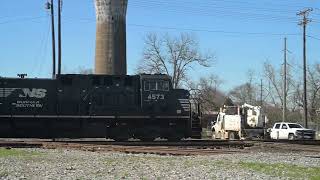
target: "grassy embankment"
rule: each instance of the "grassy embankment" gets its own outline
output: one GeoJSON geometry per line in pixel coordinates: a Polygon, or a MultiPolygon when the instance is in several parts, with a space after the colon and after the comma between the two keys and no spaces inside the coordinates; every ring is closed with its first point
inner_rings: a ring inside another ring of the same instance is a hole
{"type": "Polygon", "coordinates": [[[29,157],[37,155],[40,155],[40,153],[32,152],[20,149],[12,149],[0,148],[0,158],[7,157],[29,157]]]}
{"type": "Polygon", "coordinates": [[[240,162],[239,165],[243,168],[244,168],[259,172],[269,175],[279,177],[286,177],[294,179],[303,179],[320,180],[320,167],[304,167],[296,165],[288,164],[277,163],[275,164],[259,163],[247,162],[240,162]]]}

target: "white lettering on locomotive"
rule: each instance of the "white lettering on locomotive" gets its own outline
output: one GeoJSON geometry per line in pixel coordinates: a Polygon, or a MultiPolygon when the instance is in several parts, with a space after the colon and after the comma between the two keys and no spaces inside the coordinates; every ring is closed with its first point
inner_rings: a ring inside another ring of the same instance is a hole
{"type": "Polygon", "coordinates": [[[165,95],[163,94],[149,94],[148,98],[147,96],[148,100],[164,100],[165,99],[165,95]]]}
{"type": "Polygon", "coordinates": [[[41,89],[31,88],[33,89],[25,88],[0,88],[0,98],[3,97],[5,98],[9,96],[14,92],[17,90],[19,90],[19,92],[18,96],[22,98],[28,97],[32,98],[36,98],[40,99],[46,97],[47,90],[39,88],[41,89]]]}
{"type": "Polygon", "coordinates": [[[45,97],[46,95],[47,90],[45,89],[37,89],[33,88],[33,89],[26,88],[22,88],[22,90],[24,94],[20,94],[19,97],[23,97],[38,98],[40,99],[45,97]]]}

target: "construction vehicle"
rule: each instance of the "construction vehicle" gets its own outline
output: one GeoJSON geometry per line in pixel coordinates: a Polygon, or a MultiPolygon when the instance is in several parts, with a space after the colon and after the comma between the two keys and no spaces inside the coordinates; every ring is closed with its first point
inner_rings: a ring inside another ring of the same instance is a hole
{"type": "Polygon", "coordinates": [[[230,139],[230,140],[234,139],[255,138],[253,137],[259,138],[263,137],[265,130],[265,126],[268,121],[267,117],[262,113],[260,106],[253,106],[246,103],[240,106],[225,106],[221,108],[216,120],[211,122],[212,138],[215,139],[230,139]]]}

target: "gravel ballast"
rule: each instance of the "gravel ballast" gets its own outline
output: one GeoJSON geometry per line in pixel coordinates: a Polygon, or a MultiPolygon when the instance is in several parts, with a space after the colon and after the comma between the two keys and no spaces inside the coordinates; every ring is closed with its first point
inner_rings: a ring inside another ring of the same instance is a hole
{"type": "Polygon", "coordinates": [[[75,150],[59,149],[14,149],[8,150],[2,149],[0,155],[0,179],[300,179],[307,179],[312,178],[313,171],[317,171],[320,166],[320,161],[319,154],[294,153],[271,153],[259,152],[226,154],[220,154],[209,156],[163,156],[148,154],[127,154],[111,152],[91,152],[75,150]],[[306,175],[299,171],[299,176],[291,173],[282,172],[286,169],[291,169],[306,170],[306,175]]]}

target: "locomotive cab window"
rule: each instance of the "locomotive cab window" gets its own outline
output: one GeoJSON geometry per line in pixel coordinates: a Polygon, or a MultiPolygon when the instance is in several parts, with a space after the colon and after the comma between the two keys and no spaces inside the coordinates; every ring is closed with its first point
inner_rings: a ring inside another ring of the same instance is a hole
{"type": "Polygon", "coordinates": [[[144,84],[144,90],[147,91],[153,90],[157,90],[157,83],[154,81],[145,81],[144,84]]]}
{"type": "Polygon", "coordinates": [[[145,82],[144,83],[144,90],[146,91],[150,91],[150,83],[151,82],[147,81],[145,82]]]}
{"type": "Polygon", "coordinates": [[[157,83],[152,81],[148,83],[150,84],[150,90],[157,90],[157,83]]]}
{"type": "Polygon", "coordinates": [[[147,91],[153,90],[164,91],[169,91],[169,82],[167,81],[145,81],[144,84],[144,90],[147,91]]]}
{"type": "Polygon", "coordinates": [[[157,89],[163,91],[169,91],[169,82],[167,81],[159,81],[157,84],[157,89]]]}

